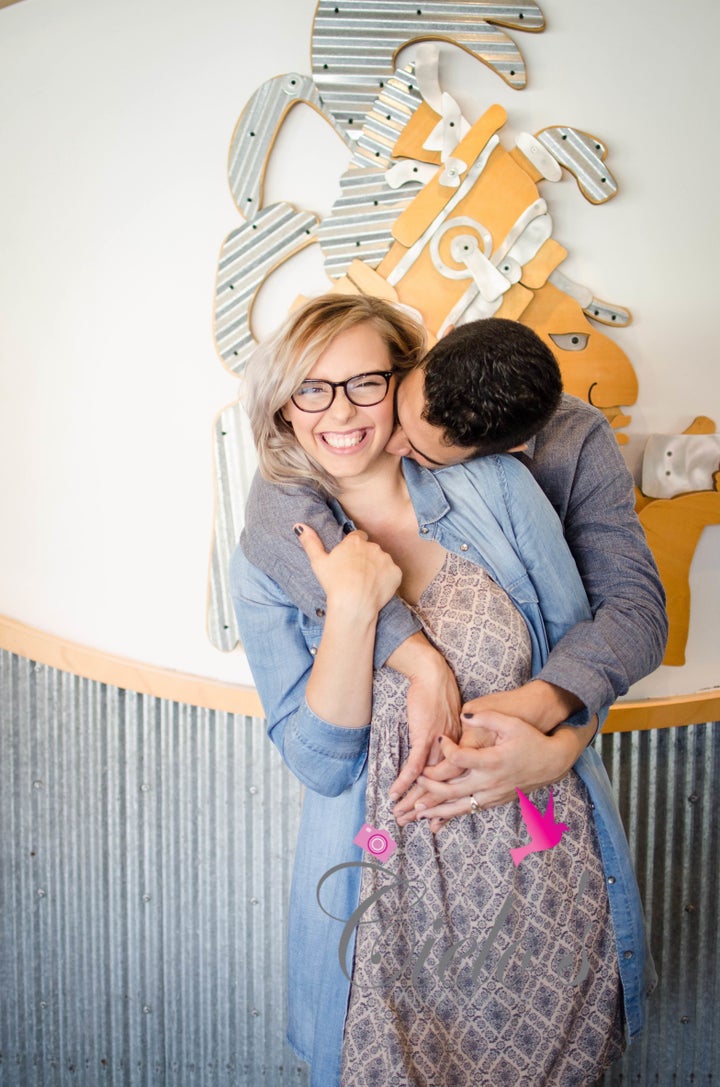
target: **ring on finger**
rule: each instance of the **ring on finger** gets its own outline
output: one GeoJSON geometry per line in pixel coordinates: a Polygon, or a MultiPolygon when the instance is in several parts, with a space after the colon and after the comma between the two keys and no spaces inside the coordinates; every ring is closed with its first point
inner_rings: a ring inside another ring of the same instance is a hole
{"type": "Polygon", "coordinates": [[[481,807],[478,803],[474,795],[471,794],[469,800],[470,798],[470,808],[469,810],[470,814],[474,815],[481,811],[481,807]]]}

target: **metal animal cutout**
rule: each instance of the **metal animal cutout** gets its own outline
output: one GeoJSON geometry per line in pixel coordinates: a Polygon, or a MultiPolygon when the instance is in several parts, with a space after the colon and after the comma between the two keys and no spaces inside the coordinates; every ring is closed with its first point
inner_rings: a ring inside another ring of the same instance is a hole
{"type": "MultiPolygon", "coordinates": [[[[595,298],[592,290],[569,279],[560,268],[568,251],[555,239],[545,189],[570,174],[585,199],[599,205],[615,196],[619,188],[606,163],[607,147],[598,137],[569,126],[555,125],[519,135],[510,148],[502,141],[507,111],[492,103],[472,125],[439,80],[438,41],[468,51],[516,90],[526,85],[525,64],[519,49],[506,30],[542,31],[543,15],[536,3],[497,5],[486,0],[456,4],[430,0],[412,11],[395,0],[346,0],[341,4],[319,0],[312,30],[312,76],[291,73],[271,78],[254,92],[241,114],[232,137],[229,158],[229,185],[242,220],[222,245],[216,283],[215,338],[222,362],[238,376],[257,343],[252,328],[253,304],[262,285],[277,268],[307,246],[320,245],[330,290],[374,294],[413,306],[421,314],[432,340],[450,326],[493,314],[527,323],[543,338],[559,360],[566,390],[602,409],[622,444],[639,386],[631,361],[601,326],[627,326],[632,316],[623,307],[595,298]],[[348,165],[340,180],[340,195],[326,218],[286,203],[264,204],[264,178],[276,138],[291,109],[302,102],[324,118],[348,152],[348,165]],[[395,67],[400,48],[417,42],[413,62],[395,67]]],[[[235,403],[216,419],[217,511],[210,581],[209,634],[217,648],[231,650],[239,640],[227,584],[227,566],[242,526],[243,509],[256,458],[244,411],[235,403]]],[[[662,527],[649,535],[653,551],[664,536],[662,527]]]]}

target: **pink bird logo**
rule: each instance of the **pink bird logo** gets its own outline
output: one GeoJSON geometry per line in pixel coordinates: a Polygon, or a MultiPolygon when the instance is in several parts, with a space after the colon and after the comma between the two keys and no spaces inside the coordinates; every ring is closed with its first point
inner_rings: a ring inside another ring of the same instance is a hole
{"type": "Polygon", "coordinates": [[[550,788],[548,802],[544,815],[540,812],[533,802],[519,788],[515,790],[518,794],[522,816],[531,840],[529,844],[510,850],[514,865],[518,866],[525,857],[531,853],[551,849],[559,843],[563,835],[569,829],[567,824],[555,822],[554,815],[554,800],[552,787],[550,788]]]}

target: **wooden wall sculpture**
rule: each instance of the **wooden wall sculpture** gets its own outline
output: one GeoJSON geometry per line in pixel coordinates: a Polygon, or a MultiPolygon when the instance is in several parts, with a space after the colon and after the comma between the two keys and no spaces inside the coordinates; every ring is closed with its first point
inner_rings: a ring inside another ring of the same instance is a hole
{"type": "MultiPolygon", "coordinates": [[[[631,361],[601,326],[627,326],[632,316],[624,307],[595,298],[591,289],[568,278],[561,269],[568,251],[555,239],[548,203],[553,185],[570,176],[586,200],[599,205],[615,196],[619,188],[608,167],[606,144],[595,135],[559,123],[518,136],[510,147],[502,132],[508,118],[504,107],[490,102],[472,125],[440,82],[438,41],[468,51],[516,90],[525,87],[525,64],[519,49],[505,30],[541,32],[545,21],[536,3],[497,5],[486,0],[453,4],[431,0],[412,10],[394,0],[319,0],[312,30],[312,76],[291,73],[270,78],[249,99],[233,133],[229,158],[229,185],[242,220],[222,245],[216,286],[215,331],[218,350],[225,367],[239,376],[256,343],[252,328],[252,303],[271,272],[308,244],[321,246],[329,289],[378,295],[412,305],[422,316],[432,341],[449,326],[492,314],[520,321],[532,327],[557,355],[567,391],[602,409],[622,444],[639,387],[631,361]],[[347,149],[348,165],[340,180],[340,195],[327,218],[285,203],[264,205],[264,176],[274,142],[290,110],[300,102],[310,106],[328,123],[347,149]],[[394,61],[401,47],[417,42],[413,62],[396,69],[394,61]]],[[[706,490],[657,497],[637,491],[640,514],[670,598],[671,640],[665,664],[683,664],[689,619],[688,569],[703,526],[720,522],[717,476],[708,473],[706,490]]],[[[229,601],[226,566],[242,526],[242,509],[256,460],[243,410],[233,404],[216,421],[218,508],[211,578],[209,629],[212,642],[224,651],[237,645],[237,632],[229,601]]]]}

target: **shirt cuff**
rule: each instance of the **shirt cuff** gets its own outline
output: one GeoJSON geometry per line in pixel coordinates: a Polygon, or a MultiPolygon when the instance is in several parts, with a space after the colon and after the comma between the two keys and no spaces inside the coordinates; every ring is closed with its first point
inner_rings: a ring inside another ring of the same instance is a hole
{"type": "Polygon", "coordinates": [[[564,664],[550,660],[535,678],[552,684],[569,692],[583,702],[583,706],[568,717],[565,723],[578,726],[585,725],[594,715],[598,714],[601,728],[606,716],[613,696],[608,694],[607,686],[593,669],[584,666],[575,660],[564,664]]]}
{"type": "Polygon", "coordinates": [[[422,625],[416,615],[410,610],[406,604],[397,597],[393,597],[381,610],[377,627],[374,654],[374,666],[377,670],[382,667],[395,650],[408,638],[422,629],[422,625]]]}
{"type": "Polygon", "coordinates": [[[305,702],[286,728],[283,739],[282,752],[284,759],[303,785],[325,796],[336,796],[353,786],[362,773],[366,763],[370,729],[370,725],[357,728],[348,728],[332,724],[317,716],[305,702]]]}

